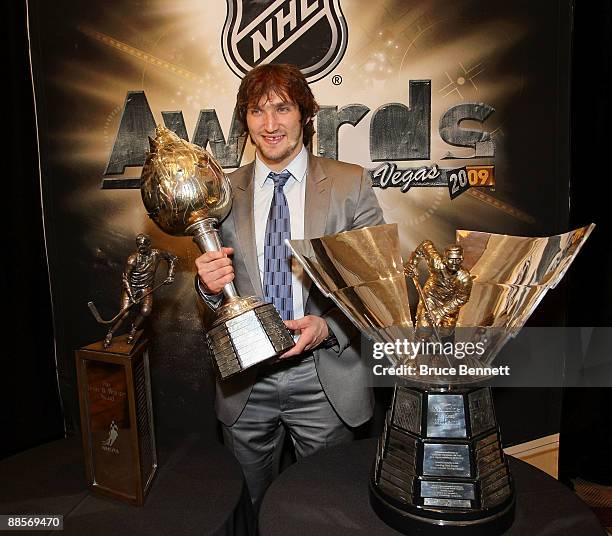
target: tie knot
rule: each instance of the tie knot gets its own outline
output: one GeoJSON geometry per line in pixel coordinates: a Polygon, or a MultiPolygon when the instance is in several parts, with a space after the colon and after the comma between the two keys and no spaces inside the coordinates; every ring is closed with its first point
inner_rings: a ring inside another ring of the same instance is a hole
{"type": "Polygon", "coordinates": [[[280,173],[269,172],[271,173],[267,176],[274,181],[275,188],[279,188],[282,189],[291,175],[290,171],[284,171],[280,173]]]}

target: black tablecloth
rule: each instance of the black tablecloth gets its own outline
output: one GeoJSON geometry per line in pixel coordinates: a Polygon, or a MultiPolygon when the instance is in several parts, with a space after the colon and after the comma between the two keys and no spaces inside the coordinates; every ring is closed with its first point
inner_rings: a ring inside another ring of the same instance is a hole
{"type": "MultiPolygon", "coordinates": [[[[255,524],[247,489],[240,467],[229,451],[222,446],[193,435],[170,441],[159,449],[159,468],[144,506],[139,507],[92,494],[87,490],[80,437],[53,442],[22,453],[0,462],[0,514],[64,514],[64,531],[56,534],[85,536],[162,535],[244,535],[253,533],[255,524]]],[[[39,536],[44,532],[36,531],[39,536]]]]}
{"type": "MultiPolygon", "coordinates": [[[[398,535],[398,532],[384,524],[371,509],[368,496],[368,478],[375,455],[376,440],[368,439],[328,449],[302,460],[289,468],[274,482],[265,495],[260,514],[259,527],[261,536],[297,536],[302,535],[311,536],[398,535]]],[[[586,505],[580,501],[573,492],[545,473],[519,460],[510,457],[510,467],[515,481],[517,496],[516,514],[514,524],[507,534],[526,536],[551,535],[605,536],[606,532],[586,505]]]]}

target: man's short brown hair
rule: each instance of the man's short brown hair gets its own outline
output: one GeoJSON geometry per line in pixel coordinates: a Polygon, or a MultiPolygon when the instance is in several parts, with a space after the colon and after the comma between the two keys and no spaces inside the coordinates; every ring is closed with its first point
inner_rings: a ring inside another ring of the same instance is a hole
{"type": "Polygon", "coordinates": [[[319,111],[319,107],[304,76],[296,66],[288,64],[267,64],[257,66],[247,73],[240,84],[237,96],[237,105],[238,117],[244,127],[248,131],[246,118],[248,107],[258,103],[262,97],[267,96],[271,93],[275,93],[282,99],[291,101],[299,107],[303,131],[303,141],[305,145],[309,144],[315,132],[312,120],[315,114],[319,111]]]}

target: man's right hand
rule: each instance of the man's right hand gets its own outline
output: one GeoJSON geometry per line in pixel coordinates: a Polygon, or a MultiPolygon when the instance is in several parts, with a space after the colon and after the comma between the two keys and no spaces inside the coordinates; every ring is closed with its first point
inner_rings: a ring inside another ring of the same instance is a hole
{"type": "Polygon", "coordinates": [[[227,256],[234,253],[233,247],[224,247],[219,251],[210,251],[203,254],[195,260],[197,270],[201,285],[203,291],[210,294],[217,294],[222,291],[223,287],[234,279],[234,271],[231,259],[227,256]]]}

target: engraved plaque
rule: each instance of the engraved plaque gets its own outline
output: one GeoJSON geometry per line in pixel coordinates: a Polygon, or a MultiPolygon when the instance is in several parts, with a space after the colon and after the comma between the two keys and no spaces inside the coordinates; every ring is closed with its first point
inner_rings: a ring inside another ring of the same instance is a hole
{"type": "Polygon", "coordinates": [[[497,441],[498,437],[497,438],[497,433],[494,433],[476,442],[476,448],[477,450],[483,448],[484,446],[494,442],[497,441]]]}
{"type": "Polygon", "coordinates": [[[421,481],[421,497],[433,497],[453,499],[475,499],[475,492],[473,483],[426,481],[421,481]]]}
{"type": "Polygon", "coordinates": [[[490,489],[494,488],[495,483],[499,481],[509,474],[506,466],[501,466],[497,471],[482,479],[481,484],[481,490],[490,489]]]}
{"type": "Polygon", "coordinates": [[[495,427],[495,419],[490,390],[486,387],[469,393],[468,398],[471,429],[472,437],[480,434],[490,429],[495,427]]]}
{"type": "Polygon", "coordinates": [[[412,469],[416,467],[416,457],[410,457],[397,451],[390,449],[385,456],[385,460],[388,460],[396,466],[401,468],[412,469]]]}
{"type": "Polygon", "coordinates": [[[470,468],[470,462],[469,449],[468,445],[442,444],[430,444],[424,444],[423,465],[423,475],[440,476],[469,477],[471,473],[470,468]]]}
{"type": "Polygon", "coordinates": [[[396,476],[401,479],[407,482],[413,480],[416,475],[416,472],[413,466],[401,463],[399,463],[391,457],[387,457],[382,461],[381,469],[396,476]]]}
{"type": "Polygon", "coordinates": [[[104,487],[111,487],[127,495],[135,486],[136,481],[135,468],[130,442],[134,424],[130,419],[128,403],[126,374],[123,366],[111,363],[105,363],[88,360],[84,362],[87,391],[87,405],[89,409],[89,422],[88,433],[91,446],[92,462],[96,483],[104,487]]]}
{"type": "Polygon", "coordinates": [[[423,502],[425,506],[440,506],[444,507],[465,508],[470,508],[472,503],[468,500],[447,499],[431,498],[425,498],[423,502]]]}
{"type": "Polygon", "coordinates": [[[466,437],[466,427],[463,398],[461,395],[449,394],[428,394],[427,433],[427,437],[466,437]]]}
{"type": "Polygon", "coordinates": [[[477,461],[478,475],[483,476],[488,474],[496,470],[503,465],[503,461],[501,452],[498,452],[481,459],[477,461]]]}
{"type": "Polygon", "coordinates": [[[274,320],[278,317],[278,313],[272,304],[268,304],[255,309],[255,312],[272,345],[277,353],[281,353],[285,351],[294,344],[293,338],[281,322],[281,324],[274,320]]]}
{"type": "Polygon", "coordinates": [[[401,475],[396,474],[392,472],[386,471],[384,465],[380,477],[391,483],[403,490],[411,494],[412,494],[412,488],[414,480],[414,477],[405,478],[401,475]]]}
{"type": "Polygon", "coordinates": [[[381,478],[378,484],[381,490],[393,497],[404,502],[409,503],[412,501],[412,495],[406,491],[399,488],[386,480],[381,478]]]}
{"type": "Polygon", "coordinates": [[[418,392],[399,387],[397,388],[394,402],[393,411],[393,424],[403,430],[417,434],[420,434],[421,428],[421,399],[422,395],[418,392]]]}
{"type": "Polygon", "coordinates": [[[417,443],[415,439],[411,437],[406,434],[401,433],[391,429],[389,436],[389,443],[388,447],[400,451],[404,452],[410,456],[416,456],[417,443]]]}
{"type": "Polygon", "coordinates": [[[416,447],[411,444],[403,445],[397,440],[391,437],[389,441],[388,448],[387,450],[397,456],[404,458],[413,459],[416,455],[416,447]]]}
{"type": "Polygon", "coordinates": [[[275,355],[276,353],[269,339],[263,330],[254,310],[242,314],[227,321],[226,325],[231,335],[232,341],[240,363],[242,368],[247,368],[263,360],[275,355]]]}
{"type": "MultiPolygon", "coordinates": [[[[502,454],[501,449],[496,449],[493,451],[486,455],[477,457],[477,463],[480,464],[485,464],[490,462],[497,458],[501,459],[502,458],[502,454]]],[[[490,447],[484,447],[487,449],[490,447]]]]}
{"type": "Polygon", "coordinates": [[[209,330],[207,334],[207,342],[212,353],[221,378],[226,378],[278,354],[287,349],[293,345],[293,339],[282,323],[275,321],[276,317],[280,318],[274,306],[270,304],[266,304],[232,317],[209,330]]]}
{"type": "Polygon", "coordinates": [[[510,481],[509,477],[507,474],[500,479],[492,483],[488,486],[482,488],[481,495],[483,498],[488,496],[493,495],[502,487],[509,485],[510,481]]]}
{"type": "Polygon", "coordinates": [[[483,497],[483,505],[488,508],[496,505],[504,501],[508,497],[510,496],[511,490],[510,486],[506,485],[491,495],[487,495],[483,497]]]}
{"type": "Polygon", "coordinates": [[[499,452],[500,448],[498,441],[485,446],[481,449],[476,452],[477,460],[488,457],[495,452],[499,452]]]}
{"type": "Polygon", "coordinates": [[[391,428],[389,432],[390,439],[391,439],[404,448],[412,453],[416,448],[417,442],[415,438],[405,433],[395,429],[391,428]]]}

